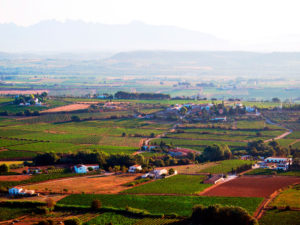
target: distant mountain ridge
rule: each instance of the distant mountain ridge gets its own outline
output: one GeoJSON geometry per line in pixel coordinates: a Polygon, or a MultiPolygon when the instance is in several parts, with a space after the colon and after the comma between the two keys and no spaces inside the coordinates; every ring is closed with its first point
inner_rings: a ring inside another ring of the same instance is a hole
{"type": "Polygon", "coordinates": [[[57,51],[61,52],[72,51],[97,51],[112,50],[116,51],[141,50],[158,50],[160,49],[171,50],[229,50],[233,48],[228,41],[218,38],[212,35],[171,26],[159,26],[149,25],[139,22],[133,22],[129,24],[121,25],[109,25],[97,23],[88,23],[80,21],[72,21],[60,22],[52,20],[48,20],[28,27],[23,27],[12,24],[0,24],[0,51],[7,52],[24,52],[48,51],[53,52],[57,51]]]}

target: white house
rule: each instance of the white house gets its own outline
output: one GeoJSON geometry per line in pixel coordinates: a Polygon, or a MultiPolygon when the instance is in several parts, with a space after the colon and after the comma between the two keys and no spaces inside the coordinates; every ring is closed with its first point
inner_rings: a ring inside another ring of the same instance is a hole
{"type": "Polygon", "coordinates": [[[12,195],[19,195],[23,189],[22,188],[14,187],[9,189],[9,194],[12,195]]]}
{"type": "Polygon", "coordinates": [[[280,157],[269,157],[264,160],[266,163],[292,163],[292,158],[280,157]]]}
{"type": "Polygon", "coordinates": [[[159,178],[163,175],[167,175],[168,173],[169,172],[165,169],[155,169],[151,172],[156,176],[154,177],[159,178]]]}
{"type": "Polygon", "coordinates": [[[9,194],[12,195],[16,195],[27,196],[34,195],[35,193],[35,191],[33,190],[27,190],[22,188],[14,187],[9,189],[9,194]]]}
{"type": "Polygon", "coordinates": [[[141,165],[132,165],[134,166],[130,166],[128,172],[133,173],[138,172],[136,171],[141,171],[142,169],[141,165]]]}
{"type": "Polygon", "coordinates": [[[75,173],[86,173],[90,170],[88,169],[91,168],[94,170],[99,170],[99,165],[85,165],[79,164],[81,165],[75,165],[74,168],[75,173]]]}
{"type": "Polygon", "coordinates": [[[261,164],[261,168],[265,168],[281,170],[287,170],[292,163],[292,158],[280,157],[269,157],[264,160],[265,161],[261,164]]]}

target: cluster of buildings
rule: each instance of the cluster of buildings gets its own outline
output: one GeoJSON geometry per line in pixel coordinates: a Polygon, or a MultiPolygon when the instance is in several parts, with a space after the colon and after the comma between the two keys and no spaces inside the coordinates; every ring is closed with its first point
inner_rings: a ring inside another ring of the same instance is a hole
{"type": "Polygon", "coordinates": [[[99,165],[95,164],[89,164],[87,165],[79,164],[77,165],[76,165],[72,168],[75,173],[80,173],[78,174],[87,173],[90,171],[100,170],[99,169],[99,165]]]}
{"type": "MultiPolygon", "coordinates": [[[[163,168],[157,168],[149,172],[142,175],[142,178],[152,178],[159,179],[164,177],[168,175],[169,173],[167,169],[163,168]]],[[[131,173],[141,172],[142,170],[142,169],[141,165],[132,165],[134,166],[130,166],[128,172],[131,173]]],[[[177,170],[174,170],[174,173],[171,175],[175,175],[177,174],[177,170]]]]}
{"type": "Polygon", "coordinates": [[[34,190],[29,190],[18,187],[12,187],[14,188],[10,188],[9,191],[9,195],[12,196],[18,196],[22,197],[29,196],[34,196],[39,194],[36,194],[34,190]]]}
{"type": "Polygon", "coordinates": [[[271,169],[277,170],[281,170],[285,171],[289,169],[289,168],[292,163],[292,158],[280,157],[269,157],[265,159],[264,160],[264,161],[258,163],[258,165],[260,168],[271,169]]]}

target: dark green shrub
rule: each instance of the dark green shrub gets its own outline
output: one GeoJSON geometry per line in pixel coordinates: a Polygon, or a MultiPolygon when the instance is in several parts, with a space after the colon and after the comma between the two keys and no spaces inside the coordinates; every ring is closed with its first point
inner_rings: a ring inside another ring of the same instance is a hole
{"type": "Polygon", "coordinates": [[[102,205],[100,201],[98,200],[93,200],[91,204],[91,208],[92,210],[96,210],[100,209],[102,205]]]}
{"type": "Polygon", "coordinates": [[[64,224],[67,225],[81,225],[82,223],[80,219],[75,217],[73,218],[71,218],[64,221],[64,224]]]}

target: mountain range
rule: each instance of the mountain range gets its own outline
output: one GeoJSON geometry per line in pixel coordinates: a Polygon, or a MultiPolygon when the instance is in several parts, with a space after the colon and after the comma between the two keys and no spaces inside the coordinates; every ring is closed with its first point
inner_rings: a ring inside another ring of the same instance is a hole
{"type": "Polygon", "coordinates": [[[171,26],[158,26],[150,25],[135,21],[129,24],[119,25],[111,25],[96,23],[88,23],[80,21],[72,21],[60,22],[53,20],[48,20],[27,27],[19,26],[12,24],[0,24],[0,51],[9,52],[41,52],[45,51],[50,52],[92,51],[104,51],[153,50],[228,50],[234,47],[227,41],[216,37],[212,35],[171,26]]]}

